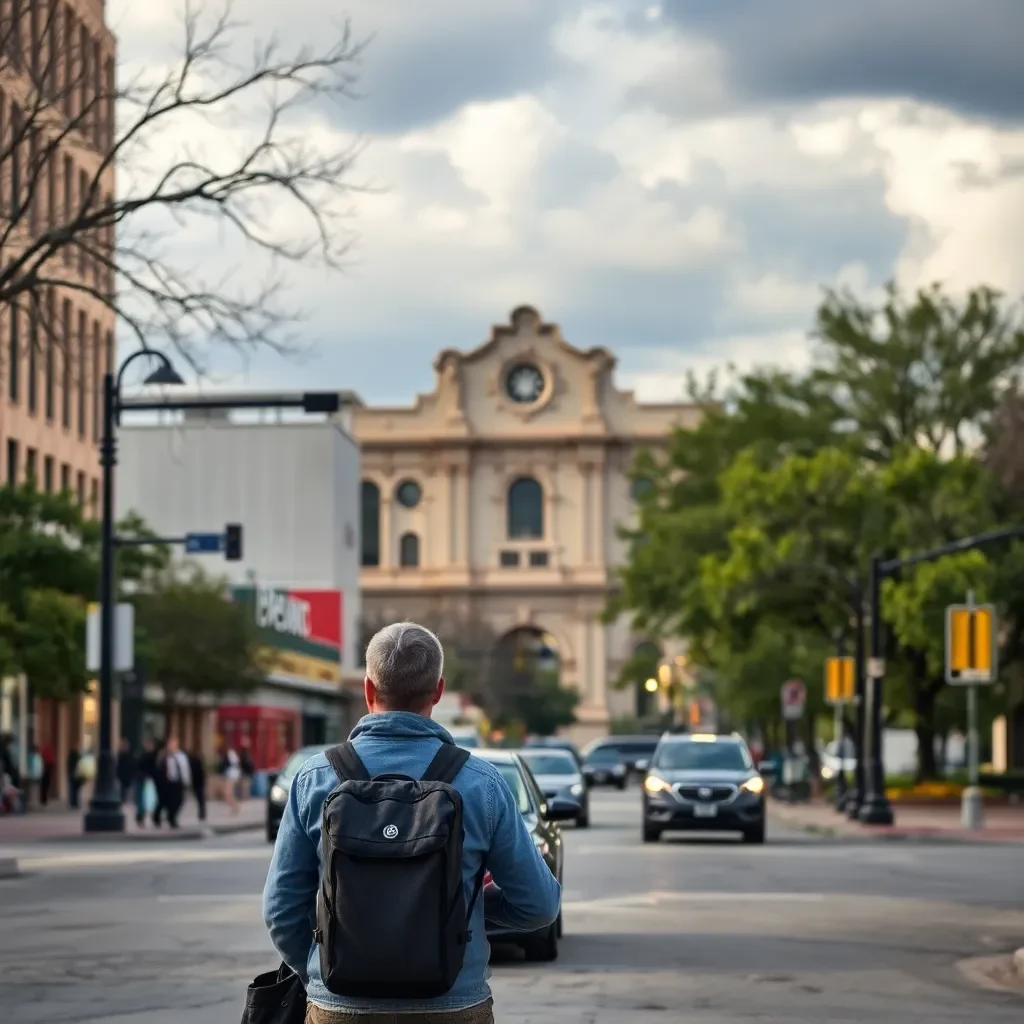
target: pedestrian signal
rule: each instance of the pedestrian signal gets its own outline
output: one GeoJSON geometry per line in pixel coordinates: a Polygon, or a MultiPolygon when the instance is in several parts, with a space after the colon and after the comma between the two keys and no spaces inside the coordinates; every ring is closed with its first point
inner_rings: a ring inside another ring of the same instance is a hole
{"type": "Polygon", "coordinates": [[[997,675],[996,628],[995,608],[991,605],[974,606],[966,605],[956,605],[947,607],[946,620],[946,680],[952,685],[967,685],[994,682],[997,675]]]}
{"type": "Polygon", "coordinates": [[[825,696],[827,704],[834,705],[851,703],[855,695],[855,678],[854,659],[850,657],[831,657],[826,660],[825,683],[825,696]]]}

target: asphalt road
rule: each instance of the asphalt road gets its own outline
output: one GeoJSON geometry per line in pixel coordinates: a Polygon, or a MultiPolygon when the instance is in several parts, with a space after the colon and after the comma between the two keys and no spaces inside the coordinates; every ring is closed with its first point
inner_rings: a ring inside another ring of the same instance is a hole
{"type": "MultiPolygon", "coordinates": [[[[953,966],[963,957],[1001,952],[1024,944],[1024,896],[1020,846],[947,846],[818,840],[771,828],[764,848],[711,839],[644,846],[639,839],[638,790],[595,796],[590,830],[567,830],[565,937],[557,964],[527,966],[514,951],[497,951],[493,980],[498,1021],[595,1024],[685,1021],[694,1024],[737,1022],[929,1022],[1019,1023],[1024,1017],[1024,998],[973,988],[953,966]]],[[[29,875],[0,883],[0,1019],[6,1024],[209,1024],[238,1021],[245,983],[275,962],[260,919],[259,899],[270,853],[261,833],[211,840],[160,844],[55,844],[16,851],[29,875]]]]}

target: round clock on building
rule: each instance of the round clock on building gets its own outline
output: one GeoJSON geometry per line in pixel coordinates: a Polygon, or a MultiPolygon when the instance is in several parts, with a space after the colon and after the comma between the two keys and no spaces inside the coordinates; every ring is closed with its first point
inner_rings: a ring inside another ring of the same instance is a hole
{"type": "Polygon", "coordinates": [[[544,390],[544,377],[539,368],[530,363],[520,363],[513,366],[509,371],[506,378],[506,390],[509,397],[515,402],[522,404],[531,404],[539,400],[544,390]]]}

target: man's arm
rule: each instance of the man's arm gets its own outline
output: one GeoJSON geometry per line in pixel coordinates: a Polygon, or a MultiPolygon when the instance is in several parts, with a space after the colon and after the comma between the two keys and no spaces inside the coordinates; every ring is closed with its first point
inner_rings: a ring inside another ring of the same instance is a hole
{"type": "Polygon", "coordinates": [[[300,773],[293,781],[281,821],[263,896],[263,916],[272,942],[284,961],[306,984],[308,956],[312,942],[312,920],[319,881],[319,860],[318,853],[305,828],[299,807],[306,777],[300,773]]]}
{"type": "Polygon", "coordinates": [[[499,779],[491,779],[491,793],[494,827],[486,864],[499,891],[488,893],[485,903],[486,918],[498,924],[525,932],[540,930],[555,921],[560,910],[561,887],[548,867],[532,838],[509,788],[499,779]]]}

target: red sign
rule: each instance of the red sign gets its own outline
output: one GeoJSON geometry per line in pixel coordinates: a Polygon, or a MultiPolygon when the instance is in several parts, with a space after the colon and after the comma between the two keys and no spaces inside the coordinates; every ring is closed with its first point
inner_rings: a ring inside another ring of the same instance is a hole
{"type": "Polygon", "coordinates": [[[297,601],[305,602],[308,607],[305,639],[313,643],[340,648],[342,647],[342,593],[338,590],[288,590],[288,596],[297,601]]]}

